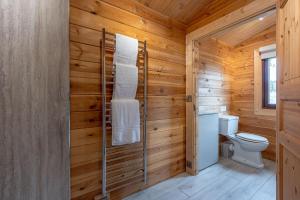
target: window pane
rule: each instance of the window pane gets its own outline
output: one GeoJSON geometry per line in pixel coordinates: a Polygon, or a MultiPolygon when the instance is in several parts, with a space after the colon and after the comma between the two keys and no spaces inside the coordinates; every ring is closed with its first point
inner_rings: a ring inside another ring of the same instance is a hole
{"type": "Polygon", "coordinates": [[[276,104],[276,58],[272,58],[268,59],[268,67],[269,75],[268,79],[269,79],[268,89],[269,93],[268,98],[269,96],[268,103],[269,104],[276,104]]]}

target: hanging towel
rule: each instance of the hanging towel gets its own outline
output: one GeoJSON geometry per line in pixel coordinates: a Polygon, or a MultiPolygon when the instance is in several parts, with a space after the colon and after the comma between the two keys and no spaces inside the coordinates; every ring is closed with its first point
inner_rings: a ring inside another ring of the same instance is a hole
{"type": "Polygon", "coordinates": [[[130,144],[138,142],[140,142],[140,121],[139,102],[138,100],[132,99],[128,100],[123,99],[121,100],[113,100],[111,101],[112,111],[112,145],[119,145],[130,144]]]}
{"type": "Polygon", "coordinates": [[[132,65],[136,66],[137,62],[138,48],[138,40],[135,39],[130,37],[119,34],[116,34],[116,47],[114,55],[114,64],[123,64],[132,65]]]}
{"type": "Polygon", "coordinates": [[[138,68],[135,66],[126,65],[120,64],[116,64],[116,71],[114,85],[113,95],[113,99],[134,99],[136,95],[137,88],[138,82],[138,68]]]}

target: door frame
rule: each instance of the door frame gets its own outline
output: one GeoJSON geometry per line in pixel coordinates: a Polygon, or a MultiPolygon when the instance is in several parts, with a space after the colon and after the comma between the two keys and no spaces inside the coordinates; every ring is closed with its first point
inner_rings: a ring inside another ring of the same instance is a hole
{"type": "Polygon", "coordinates": [[[196,116],[197,112],[196,105],[196,97],[195,93],[196,89],[196,79],[195,68],[193,64],[193,60],[194,42],[200,39],[205,38],[222,31],[227,30],[248,22],[253,19],[269,11],[276,9],[276,0],[254,0],[254,1],[245,6],[222,17],[204,26],[199,28],[194,31],[187,34],[186,39],[186,172],[192,175],[197,175],[196,157],[196,116]]]}

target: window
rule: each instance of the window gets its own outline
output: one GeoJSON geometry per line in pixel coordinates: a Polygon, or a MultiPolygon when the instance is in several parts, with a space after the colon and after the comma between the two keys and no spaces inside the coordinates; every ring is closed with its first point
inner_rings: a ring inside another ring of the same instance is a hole
{"type": "Polygon", "coordinates": [[[273,45],[265,46],[254,50],[254,111],[256,115],[261,115],[276,116],[276,109],[275,111],[276,105],[276,46],[274,43],[273,45]]]}
{"type": "Polygon", "coordinates": [[[262,104],[264,108],[271,109],[275,109],[276,107],[276,57],[270,57],[272,58],[268,58],[262,59],[262,64],[263,70],[262,68],[263,86],[263,99],[262,97],[263,104],[262,104]]]}

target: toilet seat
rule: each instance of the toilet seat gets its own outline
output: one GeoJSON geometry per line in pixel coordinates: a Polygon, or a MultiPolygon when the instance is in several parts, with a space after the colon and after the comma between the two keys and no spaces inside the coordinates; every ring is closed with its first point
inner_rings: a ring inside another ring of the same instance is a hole
{"type": "Polygon", "coordinates": [[[268,143],[268,142],[267,138],[257,135],[248,133],[241,132],[243,133],[240,133],[236,134],[236,138],[240,139],[244,141],[255,143],[268,143]]]}

